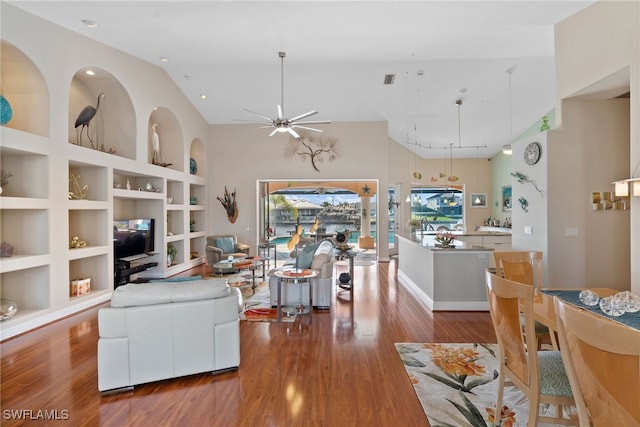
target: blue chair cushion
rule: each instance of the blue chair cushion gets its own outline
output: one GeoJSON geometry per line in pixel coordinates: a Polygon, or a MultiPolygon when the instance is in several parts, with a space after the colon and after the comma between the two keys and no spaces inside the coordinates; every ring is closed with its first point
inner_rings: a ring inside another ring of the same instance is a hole
{"type": "Polygon", "coordinates": [[[540,376],[540,381],[541,393],[547,395],[565,397],[573,397],[570,384],[566,373],[561,354],[559,351],[539,351],[538,353],[540,376]]]}
{"type": "Polygon", "coordinates": [[[225,237],[221,238],[216,238],[215,241],[215,245],[222,250],[224,254],[233,253],[235,249],[235,246],[233,237],[225,237]]]}

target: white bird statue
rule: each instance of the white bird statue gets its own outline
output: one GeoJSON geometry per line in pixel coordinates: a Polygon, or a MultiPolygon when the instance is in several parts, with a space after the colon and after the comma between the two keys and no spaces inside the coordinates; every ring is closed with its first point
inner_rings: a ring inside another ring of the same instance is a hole
{"type": "Polygon", "coordinates": [[[152,144],[153,152],[152,163],[157,165],[162,163],[160,155],[160,143],[159,136],[156,129],[159,124],[157,123],[153,123],[152,128],[152,144]]]}

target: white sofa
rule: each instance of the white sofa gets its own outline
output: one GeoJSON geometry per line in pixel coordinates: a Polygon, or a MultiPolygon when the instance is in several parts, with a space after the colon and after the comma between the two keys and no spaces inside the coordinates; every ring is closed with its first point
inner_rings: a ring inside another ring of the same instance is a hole
{"type": "MultiPolygon", "coordinates": [[[[334,272],[334,245],[328,240],[323,240],[315,249],[313,253],[311,264],[308,268],[312,269],[318,272],[317,276],[311,279],[313,287],[313,303],[314,307],[322,309],[329,309],[331,305],[331,296],[334,282],[333,278],[334,272]]],[[[286,283],[284,281],[281,286],[281,306],[296,306],[309,302],[309,286],[305,284],[286,283]]],[[[277,290],[278,278],[273,275],[275,269],[269,272],[270,299],[272,308],[277,306],[277,290]]],[[[286,261],[280,270],[295,268],[295,257],[286,261]]],[[[304,258],[303,252],[298,252],[297,256],[299,259],[304,258]]],[[[299,265],[299,268],[307,268],[307,265],[303,266],[299,265]]]]}
{"type": "Polygon", "coordinates": [[[103,391],[130,387],[134,385],[210,371],[237,369],[240,363],[239,314],[242,309],[242,297],[238,289],[228,286],[224,279],[122,285],[115,289],[112,295],[110,307],[100,308],[98,315],[99,338],[98,343],[98,390],[103,391]]]}

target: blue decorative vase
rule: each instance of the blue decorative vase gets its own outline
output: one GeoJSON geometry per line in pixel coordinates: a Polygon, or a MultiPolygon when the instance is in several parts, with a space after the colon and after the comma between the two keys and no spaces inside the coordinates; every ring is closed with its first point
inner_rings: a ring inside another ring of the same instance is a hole
{"type": "Polygon", "coordinates": [[[196,160],[194,158],[190,158],[190,173],[194,175],[196,174],[198,169],[196,160]]]}
{"type": "Polygon", "coordinates": [[[10,121],[12,117],[12,109],[8,101],[4,96],[0,95],[0,125],[4,125],[10,121]]]}

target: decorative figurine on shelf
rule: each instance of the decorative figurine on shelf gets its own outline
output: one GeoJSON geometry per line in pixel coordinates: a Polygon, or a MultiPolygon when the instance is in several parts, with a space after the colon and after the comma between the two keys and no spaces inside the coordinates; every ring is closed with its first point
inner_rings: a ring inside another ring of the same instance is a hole
{"type": "Polygon", "coordinates": [[[17,303],[11,300],[2,298],[0,301],[0,320],[6,320],[14,316],[18,312],[18,307],[17,303]]]}
{"type": "Polygon", "coordinates": [[[222,198],[218,196],[217,198],[221,203],[225,209],[227,214],[228,219],[231,223],[235,223],[237,219],[238,215],[238,210],[236,200],[236,193],[235,188],[232,193],[229,193],[225,185],[224,193],[222,198]]]}
{"type": "Polygon", "coordinates": [[[190,199],[190,205],[197,205],[198,201],[197,202],[197,197],[193,196],[191,196],[190,199]]]}
{"type": "Polygon", "coordinates": [[[0,95],[0,125],[4,125],[8,123],[12,118],[12,109],[10,104],[6,98],[2,95],[0,95]]]}
{"type": "Polygon", "coordinates": [[[98,97],[96,107],[90,106],[91,105],[85,106],[76,119],[74,127],[75,127],[77,132],[79,126],[80,130],[79,134],[77,133],[77,145],[82,146],[82,132],[86,127],[86,133],[91,145],[92,150],[97,148],[94,145],[93,140],[90,133],[89,125],[91,121],[95,116],[99,108],[101,99],[105,97],[103,92],[98,97]]]}
{"type": "Polygon", "coordinates": [[[83,248],[87,245],[86,241],[80,240],[78,236],[73,236],[75,237],[72,237],[69,247],[71,249],[79,248],[83,248]]]}
{"type": "Polygon", "coordinates": [[[12,177],[12,174],[3,170],[0,170],[0,194],[2,194],[2,188],[8,185],[9,181],[8,182],[8,178],[12,177]]]}
{"type": "Polygon", "coordinates": [[[157,132],[157,128],[160,124],[156,123],[152,123],[152,148],[153,152],[152,157],[152,163],[157,165],[161,163],[160,142],[159,136],[157,132]]]}
{"type": "Polygon", "coordinates": [[[88,184],[83,185],[81,188],[78,182],[80,175],[74,173],[70,173],[70,177],[69,180],[73,189],[68,193],[69,200],[83,200],[87,198],[87,194],[89,189],[88,184]]]}
{"type": "Polygon", "coordinates": [[[14,251],[14,247],[10,243],[3,241],[2,241],[0,245],[0,257],[9,257],[13,256],[14,251]]]}
{"type": "Polygon", "coordinates": [[[172,244],[168,244],[167,247],[167,265],[168,267],[172,265],[175,259],[176,254],[177,252],[176,247],[172,244]]]}
{"type": "Polygon", "coordinates": [[[159,123],[153,123],[151,127],[152,152],[152,164],[163,167],[166,167],[172,165],[172,163],[166,163],[162,162],[160,143],[160,139],[159,135],[157,131],[157,127],[162,125],[159,123]]]}

